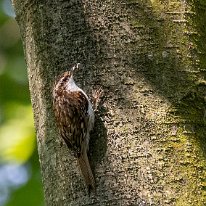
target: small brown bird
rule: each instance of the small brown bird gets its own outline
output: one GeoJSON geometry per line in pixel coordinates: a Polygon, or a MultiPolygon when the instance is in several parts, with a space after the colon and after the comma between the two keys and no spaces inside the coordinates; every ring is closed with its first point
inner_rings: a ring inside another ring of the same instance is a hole
{"type": "Polygon", "coordinates": [[[57,82],[54,87],[53,92],[53,102],[54,112],[61,137],[63,138],[68,147],[73,153],[75,157],[77,157],[79,165],[89,192],[91,190],[95,191],[95,183],[91,168],[89,162],[87,154],[89,147],[90,132],[93,128],[94,124],[94,113],[91,102],[85,92],[76,85],[73,76],[75,69],[79,68],[81,64],[77,63],[70,71],[64,73],[57,82]]]}

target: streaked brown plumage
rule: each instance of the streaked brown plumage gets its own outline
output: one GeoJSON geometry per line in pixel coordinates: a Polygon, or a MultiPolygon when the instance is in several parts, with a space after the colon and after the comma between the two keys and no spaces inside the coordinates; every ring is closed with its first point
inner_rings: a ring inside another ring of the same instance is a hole
{"type": "Polygon", "coordinates": [[[95,183],[88,159],[87,154],[89,147],[89,134],[93,127],[94,123],[94,112],[90,101],[88,97],[83,90],[78,87],[75,83],[73,79],[73,73],[75,69],[79,67],[79,63],[68,72],[65,72],[60,78],[55,85],[53,91],[53,104],[56,120],[61,136],[64,140],[68,147],[73,153],[75,157],[77,157],[85,182],[89,190],[95,190],[95,183]]]}

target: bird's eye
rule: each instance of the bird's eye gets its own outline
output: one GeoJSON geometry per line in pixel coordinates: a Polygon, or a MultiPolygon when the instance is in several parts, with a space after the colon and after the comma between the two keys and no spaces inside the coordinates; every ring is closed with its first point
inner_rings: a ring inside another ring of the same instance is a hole
{"type": "Polygon", "coordinates": [[[67,77],[65,77],[63,81],[65,82],[70,78],[67,77]]]}

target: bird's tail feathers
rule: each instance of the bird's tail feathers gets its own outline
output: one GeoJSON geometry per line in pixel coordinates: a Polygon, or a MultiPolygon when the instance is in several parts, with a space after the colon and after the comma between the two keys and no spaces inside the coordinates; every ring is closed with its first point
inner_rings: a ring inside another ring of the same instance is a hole
{"type": "Polygon", "coordinates": [[[89,192],[90,193],[91,189],[94,193],[95,191],[95,182],[94,178],[89,162],[86,150],[85,152],[82,153],[78,159],[78,162],[80,166],[81,171],[83,176],[89,192]]]}

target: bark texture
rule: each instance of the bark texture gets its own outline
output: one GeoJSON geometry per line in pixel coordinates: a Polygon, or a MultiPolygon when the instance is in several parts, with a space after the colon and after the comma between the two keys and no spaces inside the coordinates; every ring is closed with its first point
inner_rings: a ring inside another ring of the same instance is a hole
{"type": "Polygon", "coordinates": [[[46,205],[98,205],[138,205],[143,206],[152,205],[157,206],[178,205],[189,206],[206,205],[205,144],[205,72],[206,62],[204,58],[205,52],[205,20],[206,6],[204,1],[192,1],[179,0],[167,1],[155,0],[151,1],[131,0],[80,0],[60,1],[14,0],[13,2],[21,32],[26,57],[38,144],[45,195],[46,205]],[[75,62],[80,62],[86,67],[76,75],[76,80],[89,94],[95,86],[102,86],[105,94],[96,117],[95,130],[91,136],[90,157],[95,176],[97,188],[97,195],[88,196],[75,159],[71,155],[65,145],[61,146],[52,109],[52,87],[57,75],[66,70],[75,62]]]}

